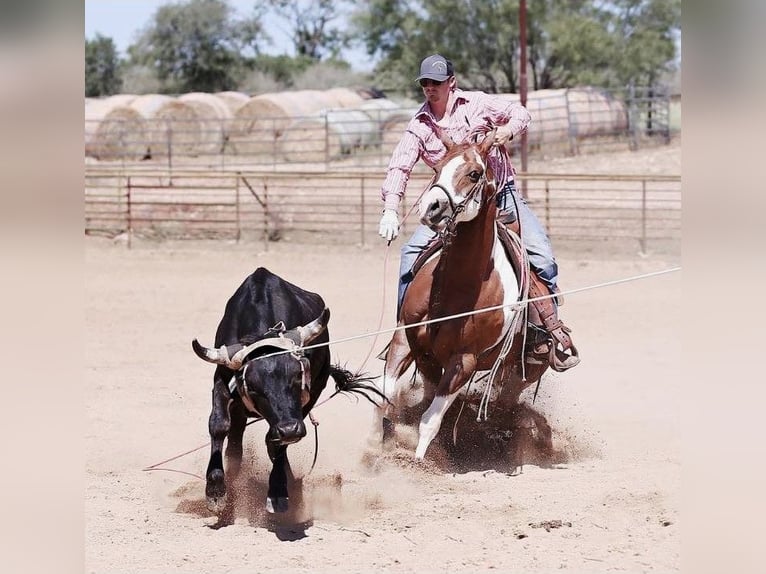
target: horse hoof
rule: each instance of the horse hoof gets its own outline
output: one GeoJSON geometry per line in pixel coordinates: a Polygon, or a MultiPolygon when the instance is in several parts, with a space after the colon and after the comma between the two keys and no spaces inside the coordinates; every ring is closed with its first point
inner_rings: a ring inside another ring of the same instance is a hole
{"type": "Polygon", "coordinates": [[[266,502],[266,508],[267,512],[271,514],[278,513],[283,513],[288,511],[289,507],[288,497],[267,497],[266,502]]]}
{"type": "Polygon", "coordinates": [[[222,496],[206,496],[207,507],[210,511],[216,514],[221,514],[224,510],[226,506],[227,502],[227,495],[223,494],[222,496]]]}

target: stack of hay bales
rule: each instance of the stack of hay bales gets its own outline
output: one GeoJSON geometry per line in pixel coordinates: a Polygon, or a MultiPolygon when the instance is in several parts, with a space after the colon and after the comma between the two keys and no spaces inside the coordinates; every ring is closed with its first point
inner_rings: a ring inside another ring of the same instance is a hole
{"type": "Polygon", "coordinates": [[[200,123],[196,111],[191,105],[176,98],[159,94],[148,94],[137,97],[130,102],[129,107],[141,114],[145,121],[146,127],[146,136],[150,154],[153,158],[165,156],[169,153],[173,155],[194,155],[200,143],[200,123]]]}
{"type": "MultiPolygon", "coordinates": [[[[605,92],[592,88],[579,88],[553,89],[532,91],[528,94],[527,107],[532,117],[528,140],[531,145],[539,145],[544,143],[567,142],[575,138],[580,139],[620,133],[627,125],[627,117],[624,105],[605,92]]],[[[517,94],[508,95],[518,99],[517,94]]]]}
{"type": "MultiPolygon", "coordinates": [[[[321,145],[325,150],[327,137],[318,135],[320,112],[357,106],[364,102],[364,98],[356,91],[346,88],[337,88],[329,90],[303,90],[260,94],[249,99],[247,103],[238,109],[230,125],[229,141],[236,154],[257,156],[275,159],[283,153],[280,140],[288,131],[292,132],[304,129],[311,130],[304,138],[310,148],[321,145]]],[[[339,148],[343,146],[339,138],[334,138],[333,146],[339,148]]]]}
{"type": "Polygon", "coordinates": [[[594,88],[586,87],[584,88],[575,88],[567,90],[572,136],[580,138],[594,137],[601,135],[610,135],[625,131],[628,125],[627,112],[623,103],[615,99],[608,93],[594,88]]]}
{"type": "Polygon", "coordinates": [[[297,119],[287,127],[278,142],[281,158],[289,162],[318,162],[336,159],[344,155],[350,154],[353,150],[374,145],[377,139],[378,125],[363,110],[335,108],[321,111],[314,116],[297,119]]]}
{"type": "Polygon", "coordinates": [[[239,109],[249,101],[250,97],[249,95],[241,92],[233,91],[216,92],[214,95],[221,100],[222,100],[229,110],[232,117],[234,116],[239,109]]]}
{"type": "Polygon", "coordinates": [[[137,96],[124,94],[111,96],[103,99],[94,99],[86,100],[85,111],[85,155],[101,160],[136,160],[141,159],[147,154],[147,145],[146,124],[141,114],[128,106],[137,96]]]}
{"type": "Polygon", "coordinates": [[[419,104],[414,106],[405,106],[391,112],[384,121],[381,126],[381,151],[386,154],[392,153],[394,149],[401,139],[408,124],[421,107],[419,104]]]}
{"type": "Polygon", "coordinates": [[[199,139],[198,144],[194,150],[195,155],[201,155],[218,154],[222,152],[229,124],[233,117],[230,108],[223,99],[213,94],[197,92],[181,95],[178,100],[189,105],[195,110],[199,124],[199,139]]]}

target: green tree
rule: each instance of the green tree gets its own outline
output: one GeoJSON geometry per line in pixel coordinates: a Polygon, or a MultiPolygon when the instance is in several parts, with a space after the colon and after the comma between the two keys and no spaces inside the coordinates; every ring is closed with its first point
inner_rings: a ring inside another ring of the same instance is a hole
{"type": "Polygon", "coordinates": [[[120,72],[120,61],[113,40],[97,33],[93,40],[85,40],[85,97],[92,97],[104,96],[119,93],[122,83],[120,72]]]}
{"type": "Polygon", "coordinates": [[[341,31],[338,19],[344,9],[345,1],[331,0],[314,0],[307,2],[301,2],[293,0],[268,0],[268,4],[278,16],[286,21],[290,27],[292,39],[297,57],[306,57],[316,61],[329,57],[337,58],[342,48],[346,47],[348,43],[348,36],[341,31]]]}
{"type": "Polygon", "coordinates": [[[615,72],[619,82],[623,84],[651,85],[667,72],[673,72],[676,58],[676,45],[674,36],[680,31],[681,0],[615,0],[614,28],[620,57],[616,63],[615,72]]]}
{"type": "Polygon", "coordinates": [[[240,77],[251,68],[253,59],[260,51],[260,45],[265,36],[260,18],[262,12],[257,8],[250,17],[243,20],[235,20],[233,10],[226,0],[189,0],[185,2],[165,4],[158,9],[149,23],[142,31],[136,43],[128,48],[131,64],[148,66],[156,70],[157,77],[163,82],[163,92],[176,93],[192,91],[204,91],[208,92],[235,89],[240,77]]]}
{"type": "MultiPolygon", "coordinates": [[[[527,5],[528,70],[532,89],[555,88],[586,84],[608,87],[623,86],[630,82],[647,85],[672,72],[676,56],[675,38],[680,32],[680,0],[529,0],[527,5]]],[[[462,86],[479,88],[489,91],[518,91],[520,42],[519,27],[519,0],[370,0],[357,8],[351,20],[354,32],[369,54],[380,58],[375,75],[384,88],[415,90],[412,79],[420,59],[431,53],[439,52],[453,60],[462,86]]]]}

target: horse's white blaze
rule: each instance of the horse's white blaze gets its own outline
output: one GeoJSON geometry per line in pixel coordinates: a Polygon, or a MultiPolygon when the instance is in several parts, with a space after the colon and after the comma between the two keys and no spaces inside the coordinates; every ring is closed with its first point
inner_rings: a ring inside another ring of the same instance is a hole
{"type": "Polygon", "coordinates": [[[494,267],[500,277],[501,282],[503,286],[503,300],[504,326],[495,344],[499,343],[505,335],[509,328],[514,315],[518,312],[518,308],[510,305],[518,300],[519,288],[518,281],[515,273],[505,252],[506,251],[495,233],[493,252],[494,267]]]}
{"type": "Polygon", "coordinates": [[[446,396],[436,396],[427,410],[422,416],[419,428],[419,439],[415,454],[415,460],[423,460],[428,447],[438,432],[445,414],[460,392],[459,390],[456,392],[446,396]]]}
{"type": "MultiPolygon", "coordinates": [[[[447,162],[442,169],[438,180],[433,184],[439,187],[431,187],[422,197],[419,209],[419,216],[423,218],[429,205],[440,200],[445,194],[449,196],[455,205],[461,205],[465,200],[467,196],[457,193],[454,183],[455,177],[458,169],[466,163],[462,155],[460,155],[447,162]]],[[[470,221],[478,215],[481,205],[481,197],[476,195],[471,203],[467,205],[457,218],[457,221],[470,221]]],[[[481,167],[482,171],[486,171],[486,165],[482,159],[478,154],[474,154],[474,159],[481,167]]]]}

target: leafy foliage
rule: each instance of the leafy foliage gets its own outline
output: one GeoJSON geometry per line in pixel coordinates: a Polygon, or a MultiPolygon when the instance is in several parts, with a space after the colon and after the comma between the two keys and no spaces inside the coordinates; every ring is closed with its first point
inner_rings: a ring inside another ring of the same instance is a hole
{"type": "MultiPolygon", "coordinates": [[[[388,91],[421,98],[420,91],[414,80],[421,59],[438,51],[453,61],[461,86],[494,92],[519,91],[519,0],[368,0],[355,3],[351,0],[269,0],[254,3],[248,16],[237,19],[228,0],[181,0],[160,6],[128,51],[128,61],[120,62],[111,39],[99,36],[86,44],[86,95],[104,95],[118,92],[122,87],[132,93],[240,90],[256,93],[275,88],[322,87],[368,83],[343,60],[344,49],[361,46],[375,63],[374,84],[388,91]],[[263,20],[267,14],[277,17],[291,38],[295,55],[267,55],[263,48],[270,39],[263,20]]],[[[531,89],[557,88],[583,85],[622,87],[629,84],[646,85],[669,78],[677,66],[681,0],[527,0],[528,77],[531,89]]]]}
{"type": "MultiPolygon", "coordinates": [[[[651,83],[673,69],[677,54],[675,39],[680,33],[680,0],[536,0],[527,2],[528,70],[533,89],[568,87],[583,84],[611,87],[651,83]]],[[[354,31],[369,54],[380,58],[375,74],[392,88],[412,90],[413,79],[420,59],[432,53],[441,53],[453,61],[461,85],[491,91],[518,91],[519,68],[519,0],[370,0],[356,10],[351,20],[354,31]]]]}
{"type": "Polygon", "coordinates": [[[168,4],[159,7],[153,19],[142,32],[137,42],[129,48],[131,63],[154,68],[163,84],[163,91],[170,93],[192,91],[217,91],[234,89],[241,74],[250,67],[252,55],[258,54],[263,33],[258,14],[241,21],[234,21],[232,9],[225,0],[190,0],[186,3],[168,4]]]}
{"type": "Polygon", "coordinates": [[[112,39],[97,34],[93,40],[86,40],[85,45],[85,97],[92,97],[104,96],[119,93],[122,86],[122,80],[120,74],[120,64],[116,48],[112,39]]]}
{"type": "Polygon", "coordinates": [[[348,38],[341,30],[338,21],[345,2],[336,0],[315,0],[308,2],[297,2],[293,0],[268,0],[268,4],[272,7],[275,13],[287,22],[291,29],[291,34],[296,54],[298,58],[306,57],[316,61],[326,57],[336,58],[341,50],[348,45],[348,38]]]}

